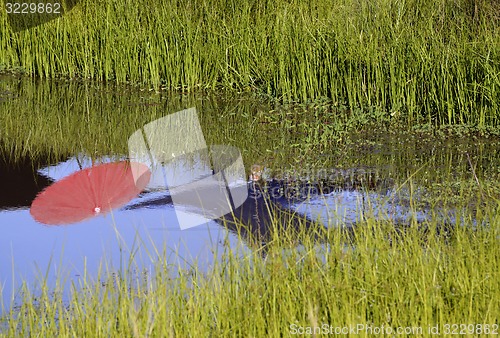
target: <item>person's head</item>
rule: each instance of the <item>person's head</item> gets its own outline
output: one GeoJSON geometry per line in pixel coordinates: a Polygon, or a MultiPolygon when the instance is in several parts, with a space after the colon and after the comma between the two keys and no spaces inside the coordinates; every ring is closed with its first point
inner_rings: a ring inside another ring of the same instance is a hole
{"type": "Polygon", "coordinates": [[[255,182],[257,182],[261,180],[262,178],[262,174],[263,170],[262,166],[257,164],[254,164],[251,166],[251,170],[249,180],[255,182]]]}

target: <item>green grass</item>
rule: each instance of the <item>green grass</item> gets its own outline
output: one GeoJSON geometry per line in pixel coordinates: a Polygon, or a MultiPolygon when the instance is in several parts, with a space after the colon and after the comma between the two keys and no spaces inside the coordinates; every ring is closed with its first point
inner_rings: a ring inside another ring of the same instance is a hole
{"type": "Polygon", "coordinates": [[[287,102],[328,99],[332,104],[362,109],[377,108],[389,118],[403,118],[409,126],[424,122],[435,124],[467,124],[482,127],[498,125],[498,98],[500,94],[500,8],[494,0],[423,0],[325,1],[207,1],[203,0],[157,1],[154,6],[144,0],[136,1],[83,0],[64,17],[26,31],[11,33],[4,10],[0,15],[0,64],[2,68],[20,70],[42,77],[86,78],[136,84],[147,88],[187,90],[206,89],[232,89],[257,92],[287,102]]]}
{"type": "MultiPolygon", "coordinates": [[[[165,257],[157,261],[155,271],[145,278],[130,267],[129,272],[104,271],[97,280],[88,276],[82,278],[80,289],[74,287],[69,300],[62,301],[62,290],[42,284],[40,296],[24,288],[24,302],[2,320],[0,334],[6,337],[21,336],[131,336],[135,337],[212,336],[220,337],[233,336],[272,337],[289,336],[293,329],[329,325],[336,327],[367,325],[390,327],[421,327],[426,337],[428,328],[437,325],[443,334],[447,323],[460,323],[490,325],[499,324],[500,308],[500,261],[498,204],[488,209],[485,218],[491,222],[489,226],[475,229],[460,227],[440,235],[435,230],[439,224],[433,221],[427,224],[429,230],[425,235],[415,226],[400,232],[392,223],[381,223],[369,218],[350,235],[338,229],[329,231],[323,249],[306,240],[302,250],[290,249],[297,238],[281,233],[269,244],[265,260],[257,251],[242,257],[227,249],[220,260],[205,273],[198,269],[182,270],[177,278],[172,278],[172,267],[167,265],[165,257]]],[[[371,336],[363,330],[358,336],[371,336]]]]}
{"type": "Polygon", "coordinates": [[[230,251],[206,274],[198,270],[185,271],[177,280],[168,278],[172,270],[164,258],[159,260],[148,284],[129,272],[104,271],[96,278],[86,276],[69,300],[63,300],[61,290],[42,283],[42,295],[26,287],[21,306],[0,320],[0,336],[288,336],[292,323],[301,326],[331,325],[418,326],[424,328],[451,323],[500,324],[499,176],[497,147],[486,143],[445,145],[446,128],[440,130],[442,138],[421,138],[431,133],[423,125],[471,125],[477,128],[498,127],[498,113],[500,48],[499,13],[493,1],[336,1],[211,2],[195,1],[160,2],[156,8],[142,1],[84,1],[65,17],[34,29],[14,34],[9,30],[3,10],[0,15],[0,69],[20,70],[40,77],[85,78],[181,91],[232,89],[253,92],[274,100],[292,102],[291,106],[268,106],[255,101],[221,98],[177,97],[111,88],[99,82],[14,85],[6,89],[19,97],[0,102],[1,148],[6,159],[70,156],[81,151],[91,155],[125,154],[129,134],[154,119],[196,105],[208,144],[230,144],[241,148],[247,167],[257,161],[283,168],[310,166],[320,168],[393,165],[386,173],[410,177],[427,189],[421,200],[410,203],[414,207],[423,202],[442,208],[471,206],[470,215],[488,220],[488,227],[460,227],[447,234],[436,234],[440,222],[431,220],[425,235],[416,227],[397,232],[397,225],[368,219],[356,230],[354,240],[340,230],[327,233],[327,251],[306,243],[304,250],[290,250],[297,236],[279,233],[268,247],[266,260],[257,251],[242,260],[230,251]],[[420,125],[417,134],[392,135],[393,121],[403,121],[409,127],[420,125]],[[363,132],[357,141],[351,131],[365,128],[371,122],[381,123],[377,134],[363,132]]]}

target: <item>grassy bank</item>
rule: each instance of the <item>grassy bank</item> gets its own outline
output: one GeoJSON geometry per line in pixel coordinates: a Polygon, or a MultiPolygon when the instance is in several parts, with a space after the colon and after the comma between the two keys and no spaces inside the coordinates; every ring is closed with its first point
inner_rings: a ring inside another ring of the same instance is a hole
{"type": "MultiPolygon", "coordinates": [[[[481,336],[480,331],[498,332],[500,309],[500,262],[498,214],[490,208],[493,226],[477,229],[459,228],[443,235],[432,230],[424,236],[415,227],[402,233],[395,230],[394,224],[383,224],[369,220],[355,231],[354,240],[337,229],[329,233],[326,246],[320,249],[307,244],[304,250],[286,250],[288,237],[282,234],[271,244],[265,260],[257,253],[239,259],[230,251],[206,273],[193,270],[182,272],[177,279],[169,279],[171,268],[162,259],[157,263],[156,271],[149,276],[113,272],[105,273],[97,280],[88,277],[82,281],[83,290],[73,292],[70,300],[63,301],[59,290],[43,286],[41,295],[26,289],[23,304],[0,321],[0,335],[12,336],[130,336],[137,337],[212,336],[216,337],[237,336],[272,337],[286,336],[316,327],[326,329],[363,326],[356,336],[371,336],[368,326],[390,329],[412,328],[405,336],[430,336],[428,328],[438,326],[441,335],[454,329],[445,324],[464,323],[475,325],[458,329],[471,336],[481,336]]],[[[438,223],[430,223],[429,229],[438,229],[438,223]]]]}
{"type": "Polygon", "coordinates": [[[20,70],[43,77],[78,77],[138,84],[148,87],[193,90],[197,88],[251,90],[285,101],[302,101],[328,98],[333,104],[353,108],[375,107],[391,117],[403,117],[408,123],[471,124],[480,127],[498,125],[500,86],[500,9],[495,1],[483,0],[416,0],[400,1],[386,0],[362,1],[241,1],[157,1],[154,6],[142,0],[136,2],[100,0],[94,1],[82,0],[73,10],[63,17],[32,29],[15,33],[9,28],[5,12],[0,13],[0,67],[20,70]]]}

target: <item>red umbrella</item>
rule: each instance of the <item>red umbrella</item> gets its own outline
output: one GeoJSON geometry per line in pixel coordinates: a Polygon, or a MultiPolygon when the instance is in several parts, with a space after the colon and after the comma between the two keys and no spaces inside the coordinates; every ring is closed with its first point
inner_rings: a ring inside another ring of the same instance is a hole
{"type": "Polygon", "coordinates": [[[58,225],[79,222],[97,215],[107,213],[112,209],[122,206],[138,195],[146,186],[150,180],[151,172],[146,165],[140,163],[123,161],[121,162],[101,164],[77,172],[64,178],[48,187],[37,196],[31,205],[30,212],[34,219],[41,223],[53,225],[58,225]]]}

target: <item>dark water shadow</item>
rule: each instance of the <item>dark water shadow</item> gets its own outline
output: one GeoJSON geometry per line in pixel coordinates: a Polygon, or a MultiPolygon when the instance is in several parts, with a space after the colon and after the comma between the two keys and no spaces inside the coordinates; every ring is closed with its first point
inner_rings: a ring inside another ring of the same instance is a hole
{"type": "Polygon", "coordinates": [[[13,159],[9,157],[4,153],[0,155],[0,177],[2,180],[2,189],[0,189],[0,210],[4,210],[29,207],[31,203],[38,193],[48,186],[53,183],[53,180],[37,172],[36,168],[44,167],[50,164],[49,155],[41,156],[40,159],[33,160],[28,156],[23,156],[13,159]]]}

